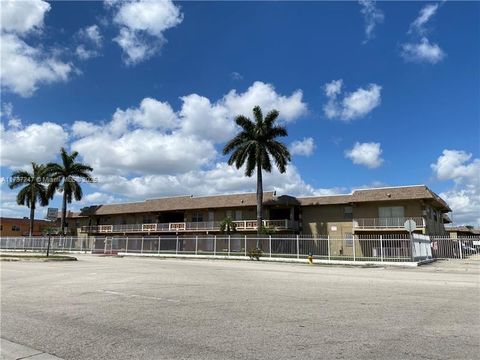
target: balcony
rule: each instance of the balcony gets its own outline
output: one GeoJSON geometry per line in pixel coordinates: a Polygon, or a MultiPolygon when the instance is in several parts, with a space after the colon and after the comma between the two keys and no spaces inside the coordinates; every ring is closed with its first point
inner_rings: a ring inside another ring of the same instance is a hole
{"type": "Polygon", "coordinates": [[[411,219],[415,221],[417,229],[424,229],[426,226],[426,220],[422,217],[399,217],[395,218],[357,218],[353,219],[353,229],[356,230],[404,230],[404,222],[411,219]]]}
{"type": "MultiPolygon", "coordinates": [[[[221,222],[217,221],[211,221],[209,222],[186,222],[164,223],[133,224],[85,226],[81,228],[81,233],[97,233],[101,234],[106,233],[166,233],[209,231],[220,232],[221,222]]],[[[263,227],[273,229],[277,231],[298,230],[298,221],[284,220],[263,220],[263,227]]],[[[236,224],[236,231],[257,231],[257,220],[242,220],[232,222],[236,224]]]]}

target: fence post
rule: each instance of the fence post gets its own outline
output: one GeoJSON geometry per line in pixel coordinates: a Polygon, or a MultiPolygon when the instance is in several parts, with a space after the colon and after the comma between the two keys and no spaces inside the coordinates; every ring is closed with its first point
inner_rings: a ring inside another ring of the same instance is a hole
{"type": "Polygon", "coordinates": [[[212,255],[216,256],[216,249],[217,237],[218,236],[214,235],[214,244],[213,248],[214,254],[212,255]]]}
{"type": "Polygon", "coordinates": [[[196,235],[195,238],[195,255],[199,254],[198,253],[198,235],[196,235]]]}
{"type": "Polygon", "coordinates": [[[300,257],[299,241],[299,236],[297,233],[296,238],[296,245],[297,259],[301,258],[300,257]]]}
{"type": "Polygon", "coordinates": [[[228,235],[228,256],[230,256],[231,242],[231,235],[228,235]]]}
{"type": "Polygon", "coordinates": [[[128,235],[126,238],[126,245],[125,252],[128,253],[128,235]]]}
{"type": "Polygon", "coordinates": [[[69,250],[71,253],[72,249],[72,245],[73,237],[71,236],[69,250]]]}
{"type": "Polygon", "coordinates": [[[144,237],[142,234],[141,247],[141,254],[143,254],[144,241],[144,237]]]}
{"type": "Polygon", "coordinates": [[[461,244],[461,240],[459,238],[458,242],[459,254],[459,258],[462,259],[463,257],[461,244]]]}
{"type": "Polygon", "coordinates": [[[158,241],[158,254],[160,254],[160,250],[161,236],[159,236],[158,241]]]}
{"type": "Polygon", "coordinates": [[[247,235],[245,235],[245,244],[244,248],[245,258],[247,255],[247,235]]]}
{"type": "Polygon", "coordinates": [[[353,260],[355,263],[356,259],[356,255],[355,242],[355,235],[352,234],[352,238],[353,250],[353,260]]]}
{"type": "Polygon", "coordinates": [[[269,256],[271,259],[272,255],[272,238],[270,234],[269,236],[269,256]]]}
{"type": "Polygon", "coordinates": [[[385,261],[384,260],[383,247],[383,238],[381,234],[380,236],[380,248],[381,262],[385,261]]]}
{"type": "Polygon", "coordinates": [[[327,235],[327,240],[328,256],[328,260],[331,260],[331,256],[330,241],[330,237],[331,236],[327,235]]]}
{"type": "Polygon", "coordinates": [[[179,238],[177,234],[176,239],[176,255],[178,255],[178,252],[179,238]]]}

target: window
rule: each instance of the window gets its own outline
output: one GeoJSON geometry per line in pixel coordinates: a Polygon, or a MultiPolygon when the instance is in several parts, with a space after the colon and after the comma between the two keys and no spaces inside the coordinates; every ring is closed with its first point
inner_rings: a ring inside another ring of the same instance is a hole
{"type": "Polygon", "coordinates": [[[403,218],[404,216],[404,207],[402,206],[393,206],[389,207],[379,207],[379,217],[382,218],[403,218]]]}
{"type": "Polygon", "coordinates": [[[192,222],[203,222],[203,213],[199,212],[194,212],[192,216],[192,222]]]}
{"type": "Polygon", "coordinates": [[[242,220],[242,210],[236,210],[235,213],[235,220],[242,220]]]}
{"type": "Polygon", "coordinates": [[[16,225],[12,225],[12,231],[20,231],[20,227],[16,225]]]}
{"type": "Polygon", "coordinates": [[[233,219],[232,214],[232,210],[227,210],[226,213],[226,217],[232,219],[233,219]]]}
{"type": "Polygon", "coordinates": [[[344,207],[344,219],[349,219],[349,220],[353,219],[353,208],[351,206],[348,206],[344,207]]]}

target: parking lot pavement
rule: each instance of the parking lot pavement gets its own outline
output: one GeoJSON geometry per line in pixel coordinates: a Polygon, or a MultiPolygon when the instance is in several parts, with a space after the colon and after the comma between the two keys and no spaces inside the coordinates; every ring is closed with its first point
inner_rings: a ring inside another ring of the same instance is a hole
{"type": "Polygon", "coordinates": [[[228,261],[121,258],[79,256],[79,261],[57,263],[1,262],[1,334],[3,338],[66,359],[325,359],[478,359],[480,328],[479,314],[480,286],[480,272],[476,262],[441,262],[418,268],[368,268],[228,261]]]}

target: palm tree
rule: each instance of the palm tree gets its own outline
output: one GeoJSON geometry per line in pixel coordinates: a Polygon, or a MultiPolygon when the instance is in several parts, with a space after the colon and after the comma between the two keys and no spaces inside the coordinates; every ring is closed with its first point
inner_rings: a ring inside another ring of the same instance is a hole
{"type": "Polygon", "coordinates": [[[27,205],[30,209],[30,217],[29,236],[33,236],[35,210],[37,202],[39,202],[41,206],[47,206],[49,201],[49,197],[47,193],[47,187],[43,184],[46,170],[45,165],[37,164],[32,161],[32,174],[24,170],[19,170],[12,173],[12,181],[9,185],[10,189],[14,189],[25,185],[19,192],[16,199],[18,205],[27,205]]]}
{"type": "Polygon", "coordinates": [[[63,196],[61,220],[61,234],[65,234],[65,224],[67,208],[67,203],[71,203],[73,199],[80,201],[83,195],[81,187],[77,179],[85,180],[89,182],[93,181],[89,173],[94,169],[88,165],[81,163],[75,161],[79,153],[75,151],[70,154],[69,155],[63,146],[60,151],[62,164],[52,163],[47,164],[47,174],[52,179],[48,187],[48,193],[49,197],[53,197],[56,191],[59,190],[63,192],[63,196]]]}
{"type": "MultiPolygon", "coordinates": [[[[286,128],[275,124],[279,114],[278,110],[272,110],[264,118],[260,106],[254,106],[253,111],[255,122],[242,115],[237,116],[235,119],[236,124],[241,127],[241,131],[232,139],[226,144],[223,150],[224,155],[232,153],[228,161],[229,166],[235,164],[237,169],[241,168],[246,162],[245,175],[251,177],[256,169],[257,177],[257,235],[262,234],[263,214],[263,194],[262,169],[270,173],[272,169],[271,157],[281,174],[285,172],[287,163],[291,160],[290,154],[286,146],[281,142],[275,139],[279,137],[284,137],[288,135],[286,128]]],[[[257,240],[257,249],[259,246],[259,240],[257,240]]]]}

